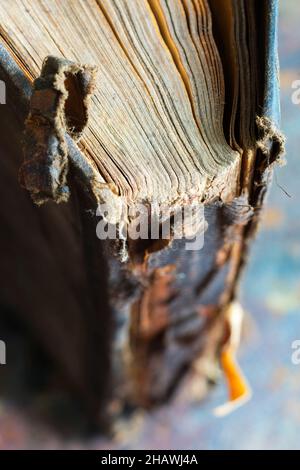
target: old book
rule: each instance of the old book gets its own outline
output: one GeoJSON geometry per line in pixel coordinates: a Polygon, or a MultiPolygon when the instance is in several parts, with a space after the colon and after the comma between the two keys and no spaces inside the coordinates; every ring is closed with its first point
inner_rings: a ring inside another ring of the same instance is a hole
{"type": "MultiPolygon", "coordinates": [[[[6,236],[5,249],[7,290],[2,295],[2,302],[12,307],[91,411],[109,408],[119,410],[124,403],[149,407],[161,403],[180,390],[187,395],[204,396],[208,384],[215,382],[221,365],[228,380],[231,400],[235,406],[249,396],[247,385],[235,361],[243,309],[236,302],[238,280],[247,255],[249,241],[255,231],[273,163],[282,157],[284,142],[279,130],[278,72],[276,36],[277,1],[217,0],[23,0],[2,0],[0,4],[1,78],[6,85],[6,105],[0,106],[5,139],[1,142],[5,171],[2,200],[19,201],[26,237],[19,241],[17,234],[21,221],[13,217],[11,208],[3,207],[1,217],[15,237],[6,236]],[[16,279],[17,256],[24,258],[21,276],[16,279]],[[20,184],[30,193],[32,200],[17,185],[17,170],[20,166],[20,184]]],[[[224,413],[233,406],[227,404],[217,412],[224,413]]]]}

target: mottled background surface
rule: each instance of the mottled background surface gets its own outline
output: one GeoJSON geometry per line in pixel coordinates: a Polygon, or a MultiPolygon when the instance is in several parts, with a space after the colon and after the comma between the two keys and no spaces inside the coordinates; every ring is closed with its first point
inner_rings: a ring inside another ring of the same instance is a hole
{"type": "Polygon", "coordinates": [[[300,365],[293,365],[291,359],[293,341],[300,338],[300,162],[299,154],[300,142],[300,106],[292,103],[292,82],[300,78],[300,3],[296,0],[283,0],[280,9],[280,35],[282,129],[287,137],[287,155],[288,165],[283,168],[277,168],[260,232],[252,251],[252,255],[242,283],[242,296],[243,304],[248,313],[246,321],[246,333],[240,352],[240,362],[253,390],[253,398],[249,403],[225,418],[215,418],[212,413],[213,408],[226,400],[226,390],[223,384],[215,388],[205,403],[190,406],[164,407],[145,419],[135,416],[130,434],[126,424],[119,429],[116,442],[95,438],[84,443],[76,438],[63,443],[58,437],[41,425],[31,423],[23,419],[21,414],[4,405],[0,406],[0,448],[45,448],[70,447],[140,449],[286,449],[291,448],[300,449],[300,365]]]}

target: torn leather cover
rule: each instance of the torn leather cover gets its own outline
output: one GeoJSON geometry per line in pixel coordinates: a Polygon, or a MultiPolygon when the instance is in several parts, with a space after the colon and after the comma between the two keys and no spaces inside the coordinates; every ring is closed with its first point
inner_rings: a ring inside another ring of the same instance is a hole
{"type": "Polygon", "coordinates": [[[262,155],[259,163],[257,166],[261,174],[262,178],[266,181],[265,171],[269,172],[270,166],[273,162],[282,163],[285,150],[285,139],[283,135],[280,131],[280,94],[279,71],[278,46],[278,0],[265,0],[257,7],[263,11],[264,24],[263,25],[263,33],[264,47],[262,51],[261,63],[263,64],[263,68],[261,80],[262,84],[262,98],[258,108],[259,110],[256,117],[257,137],[257,145],[262,155]]]}
{"type": "Polygon", "coordinates": [[[88,111],[89,99],[94,90],[96,67],[76,64],[64,59],[48,56],[43,63],[40,77],[35,80],[30,103],[30,111],[25,123],[24,144],[24,161],[20,173],[21,184],[30,192],[35,203],[40,204],[50,199],[56,202],[67,201],[70,192],[67,181],[68,170],[69,166],[68,159],[68,148],[65,136],[66,132],[76,141],[80,139],[88,120],[88,111]]]}

